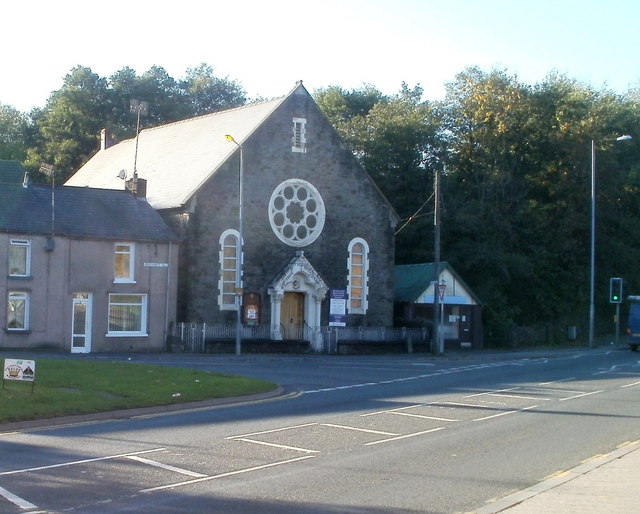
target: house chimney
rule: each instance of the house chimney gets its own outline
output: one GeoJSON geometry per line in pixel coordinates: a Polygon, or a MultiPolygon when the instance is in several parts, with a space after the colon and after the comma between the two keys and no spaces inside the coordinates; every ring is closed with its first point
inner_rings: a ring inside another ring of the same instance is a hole
{"type": "Polygon", "coordinates": [[[102,151],[108,148],[113,145],[115,139],[112,133],[110,133],[107,129],[103,128],[100,132],[100,150],[102,151]]]}
{"type": "Polygon", "coordinates": [[[132,178],[126,181],[126,187],[132,194],[138,198],[146,199],[147,183],[146,179],[136,178],[132,178]]]}

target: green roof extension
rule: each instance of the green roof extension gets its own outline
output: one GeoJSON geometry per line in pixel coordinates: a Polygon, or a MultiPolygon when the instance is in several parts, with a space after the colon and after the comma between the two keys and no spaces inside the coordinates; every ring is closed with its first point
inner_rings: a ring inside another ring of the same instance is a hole
{"type": "Polygon", "coordinates": [[[6,160],[0,160],[0,184],[21,184],[23,180],[26,171],[18,161],[6,160]]]}
{"type": "MultiPolygon", "coordinates": [[[[422,293],[430,286],[435,277],[435,263],[422,263],[420,264],[396,265],[394,269],[395,279],[395,288],[394,301],[399,302],[408,302],[412,303],[417,301],[422,293]]],[[[440,263],[440,273],[447,270],[461,284],[479,305],[481,303],[473,292],[449,264],[448,262],[444,261],[440,263]]]]}

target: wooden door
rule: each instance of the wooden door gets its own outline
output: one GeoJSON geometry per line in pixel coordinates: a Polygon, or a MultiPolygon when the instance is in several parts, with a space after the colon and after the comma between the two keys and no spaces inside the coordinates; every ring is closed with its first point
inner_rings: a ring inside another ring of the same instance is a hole
{"type": "Polygon", "coordinates": [[[281,308],[281,322],[283,333],[283,338],[290,340],[303,340],[304,314],[304,294],[296,292],[285,292],[283,298],[281,308]]]}

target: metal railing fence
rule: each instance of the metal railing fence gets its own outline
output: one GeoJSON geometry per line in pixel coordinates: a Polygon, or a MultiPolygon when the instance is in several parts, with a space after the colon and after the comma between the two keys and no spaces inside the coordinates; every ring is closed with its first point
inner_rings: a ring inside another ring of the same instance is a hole
{"type": "MultiPolygon", "coordinates": [[[[320,330],[324,351],[328,353],[337,353],[340,342],[358,343],[395,342],[410,342],[417,343],[426,341],[430,336],[428,328],[354,327],[342,327],[322,326],[320,330]]],[[[235,340],[237,328],[235,324],[229,325],[206,323],[174,323],[170,330],[171,341],[184,345],[184,351],[197,353],[206,351],[206,342],[216,341],[235,340]]],[[[243,326],[241,336],[243,340],[271,340],[271,327],[267,325],[243,326]]],[[[285,329],[279,327],[286,340],[310,341],[314,332],[306,323],[304,326],[285,329]]]]}

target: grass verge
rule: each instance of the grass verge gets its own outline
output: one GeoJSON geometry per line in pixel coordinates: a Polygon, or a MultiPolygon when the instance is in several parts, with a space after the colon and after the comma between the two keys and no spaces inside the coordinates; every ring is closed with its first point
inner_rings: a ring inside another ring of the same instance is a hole
{"type": "Polygon", "coordinates": [[[32,391],[32,383],[6,380],[0,392],[0,423],[57,417],[67,415],[87,414],[112,410],[175,404],[202,400],[256,394],[275,389],[275,384],[261,380],[204,371],[134,363],[104,362],[38,359],[36,363],[35,383],[32,391]]]}

